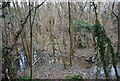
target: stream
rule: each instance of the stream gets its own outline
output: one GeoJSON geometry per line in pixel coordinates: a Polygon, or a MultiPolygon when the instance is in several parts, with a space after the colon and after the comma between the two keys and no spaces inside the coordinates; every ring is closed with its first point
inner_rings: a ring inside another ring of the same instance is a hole
{"type": "MultiPolygon", "coordinates": [[[[66,56],[62,56],[62,57],[59,55],[57,55],[53,56],[52,54],[44,53],[41,51],[35,51],[34,54],[34,60],[35,62],[38,58],[40,60],[36,62],[34,66],[38,68],[45,67],[43,66],[53,68],[57,68],[57,70],[61,70],[61,68],[63,69],[76,71],[77,70],[78,72],[76,74],[80,71],[81,72],[88,74],[93,77],[95,78],[95,73],[96,75],[97,71],[99,71],[98,75],[103,78],[105,76],[104,73],[103,68],[99,68],[94,64],[86,62],[84,59],[73,58],[72,60],[73,62],[73,67],[70,68],[69,65],[69,58],[66,56]]],[[[20,70],[24,71],[24,68],[27,67],[27,63],[28,65],[25,54],[23,53],[25,52],[20,52],[20,58],[19,60],[20,70]]],[[[110,72],[110,76],[112,79],[116,78],[115,74],[114,69],[115,68],[111,67],[110,72]]],[[[120,62],[117,66],[118,73],[120,76],[120,62]]],[[[42,70],[41,68],[40,70],[42,70]]]]}

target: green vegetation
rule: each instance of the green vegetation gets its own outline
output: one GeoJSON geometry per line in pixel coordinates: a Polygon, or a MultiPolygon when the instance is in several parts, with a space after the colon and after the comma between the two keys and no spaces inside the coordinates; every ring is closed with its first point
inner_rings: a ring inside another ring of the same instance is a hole
{"type": "Polygon", "coordinates": [[[25,76],[23,77],[19,77],[19,79],[21,79],[25,80],[30,79],[30,76],[25,76]]]}
{"type": "Polygon", "coordinates": [[[111,41],[106,34],[106,33],[103,26],[98,22],[100,21],[97,21],[96,24],[93,25],[94,29],[94,34],[93,34],[97,42],[97,49],[100,55],[100,59],[102,63],[106,78],[109,78],[110,66],[108,66],[112,63],[113,66],[115,70],[117,78],[118,76],[118,72],[117,74],[116,67],[117,63],[116,62],[116,58],[115,54],[111,41]]]}
{"type": "Polygon", "coordinates": [[[101,19],[98,19],[97,7],[95,3],[93,1],[92,3],[93,5],[96,18],[95,19],[95,24],[93,25],[94,29],[94,31],[93,36],[95,40],[96,38],[96,43],[97,49],[96,49],[100,55],[100,58],[99,58],[101,61],[102,65],[105,75],[106,79],[108,79],[110,75],[109,74],[110,70],[111,66],[110,68],[110,64],[111,62],[114,68],[117,80],[119,80],[119,76],[117,70],[117,66],[116,68],[117,64],[116,55],[114,51],[114,49],[111,42],[110,38],[106,35],[106,32],[104,28],[101,24],[99,20],[101,19]]]}
{"type": "Polygon", "coordinates": [[[66,79],[82,79],[82,76],[80,75],[76,75],[72,76],[66,76],[66,79]]]}
{"type": "Polygon", "coordinates": [[[73,21],[74,27],[76,32],[81,32],[92,33],[94,29],[93,28],[91,23],[85,20],[81,19],[82,20],[75,20],[73,21]]]}
{"type": "Polygon", "coordinates": [[[87,36],[91,33],[92,34],[94,30],[95,29],[91,26],[94,25],[89,22],[85,20],[81,19],[79,20],[75,20],[73,21],[74,27],[74,29],[75,35],[79,36],[75,38],[76,44],[75,46],[80,49],[82,48],[86,48],[88,45],[90,47],[89,43],[91,42],[89,36],[87,36]]]}

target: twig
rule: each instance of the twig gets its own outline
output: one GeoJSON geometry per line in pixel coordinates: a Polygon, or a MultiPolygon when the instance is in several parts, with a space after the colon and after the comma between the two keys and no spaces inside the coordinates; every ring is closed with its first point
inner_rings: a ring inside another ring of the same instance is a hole
{"type": "Polygon", "coordinates": [[[42,57],[40,57],[31,65],[35,65],[42,57]]]}

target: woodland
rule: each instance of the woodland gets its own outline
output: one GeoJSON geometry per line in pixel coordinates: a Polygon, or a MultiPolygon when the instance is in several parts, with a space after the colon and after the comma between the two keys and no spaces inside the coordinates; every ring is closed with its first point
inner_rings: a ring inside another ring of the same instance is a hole
{"type": "Polygon", "coordinates": [[[0,62],[1,66],[0,68],[1,74],[0,78],[4,81],[21,80],[19,81],[29,80],[27,81],[38,79],[47,79],[51,80],[59,79],[77,81],[87,79],[105,79],[105,81],[110,81],[110,79],[114,79],[118,81],[120,80],[120,1],[116,2],[93,2],[95,1],[87,2],[72,2],[68,0],[68,2],[60,2],[62,1],[56,2],[57,1],[52,2],[48,2],[45,0],[40,0],[39,2],[35,1],[23,2],[16,2],[12,0],[8,2],[6,1],[4,2],[0,1],[0,50],[1,54],[0,62]]]}

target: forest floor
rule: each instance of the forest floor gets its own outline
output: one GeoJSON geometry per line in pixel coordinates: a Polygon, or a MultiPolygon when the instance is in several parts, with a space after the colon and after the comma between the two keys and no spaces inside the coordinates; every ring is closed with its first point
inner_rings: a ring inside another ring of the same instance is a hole
{"type": "MultiPolygon", "coordinates": [[[[91,51],[93,50],[86,48],[87,49],[83,49],[79,50],[82,51],[78,54],[79,53],[75,54],[77,57],[72,58],[72,63],[73,63],[72,67],[70,67],[69,62],[68,54],[63,54],[66,55],[61,57],[59,54],[54,55],[46,53],[45,52],[41,59],[37,62],[35,64],[33,68],[33,77],[39,79],[39,78],[42,79],[65,79],[66,76],[79,75],[80,75],[85,79],[94,79],[97,77],[95,76],[96,70],[96,65],[94,63],[90,63],[86,61],[85,61],[89,56],[94,55],[91,51]],[[86,52],[84,51],[87,50],[86,52]]],[[[20,72],[16,74],[20,74],[17,76],[26,76],[30,74],[29,71],[30,73],[30,68],[26,68],[25,71],[21,72],[23,71],[18,71],[20,72]]],[[[104,74],[102,70],[99,77],[100,78],[102,77],[103,79],[104,74]]],[[[115,75],[113,71],[112,72],[112,77],[114,77],[114,75],[115,75]]],[[[120,65],[119,67],[119,74],[120,72],[120,65]]]]}
{"type": "MultiPolygon", "coordinates": [[[[35,64],[33,68],[34,68],[33,72],[33,76],[34,78],[49,79],[47,78],[52,79],[65,79],[66,76],[76,75],[80,75],[87,79],[87,78],[91,78],[94,76],[90,74],[95,74],[92,72],[94,72],[93,68],[94,64],[91,64],[85,61],[86,57],[82,55],[86,55],[85,54],[81,55],[82,56],[77,58],[77,57],[72,58],[73,64],[71,68],[69,64],[69,59],[66,53],[66,56],[62,56],[62,57],[58,55],[52,56],[54,55],[49,54],[45,54],[45,56],[44,56],[35,64]]],[[[29,75],[29,70],[31,69],[27,68],[26,71],[27,72],[22,73],[24,72],[21,72],[18,74],[23,73],[22,77],[24,75],[29,75]]]]}

